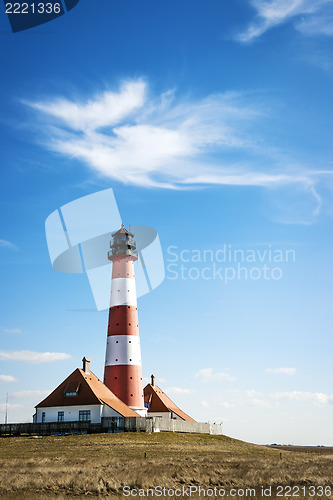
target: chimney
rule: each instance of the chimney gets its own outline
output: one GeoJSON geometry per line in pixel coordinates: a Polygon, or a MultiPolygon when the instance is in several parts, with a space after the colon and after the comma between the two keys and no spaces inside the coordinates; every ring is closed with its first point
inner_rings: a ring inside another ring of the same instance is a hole
{"type": "Polygon", "coordinates": [[[91,373],[90,372],[90,360],[91,362],[90,358],[85,357],[82,359],[83,365],[83,371],[87,374],[91,373]]]}
{"type": "Polygon", "coordinates": [[[151,384],[154,388],[155,384],[155,376],[153,375],[151,375],[151,384]]]}

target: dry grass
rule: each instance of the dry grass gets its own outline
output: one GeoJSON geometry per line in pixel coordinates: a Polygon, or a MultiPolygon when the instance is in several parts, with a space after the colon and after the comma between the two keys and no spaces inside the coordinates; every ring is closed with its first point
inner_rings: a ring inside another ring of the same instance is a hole
{"type": "MultiPolygon", "coordinates": [[[[159,485],[168,488],[199,486],[203,488],[224,488],[227,493],[232,489],[256,488],[256,496],[261,497],[260,486],[272,487],[271,498],[275,498],[276,485],[297,485],[301,487],[318,486],[332,485],[333,450],[320,449],[321,453],[312,453],[312,449],[294,451],[274,449],[253,445],[222,436],[215,436],[161,433],[156,434],[134,433],[108,434],[34,438],[24,437],[0,439],[0,497],[6,499],[21,499],[30,500],[56,498],[60,500],[83,495],[92,497],[121,496],[124,484],[136,488],[153,488],[159,485]]],[[[319,498],[319,496],[303,495],[301,490],[297,498],[319,498]]],[[[245,494],[232,498],[244,498],[245,494]]]]}

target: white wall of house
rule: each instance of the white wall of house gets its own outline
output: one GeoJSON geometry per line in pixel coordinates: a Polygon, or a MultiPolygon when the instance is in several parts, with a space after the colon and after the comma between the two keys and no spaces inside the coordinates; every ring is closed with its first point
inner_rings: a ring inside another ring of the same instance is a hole
{"type": "Polygon", "coordinates": [[[121,415],[113,409],[107,405],[103,405],[102,416],[103,417],[120,417],[123,415],[121,415]]]}
{"type": "Polygon", "coordinates": [[[135,412],[139,415],[137,416],[146,417],[147,415],[147,408],[133,407],[132,405],[130,408],[135,412]]]}
{"type": "Polygon", "coordinates": [[[90,410],[91,422],[94,423],[101,423],[101,417],[120,417],[121,415],[113,409],[107,405],[103,404],[100,405],[90,405],[58,407],[38,408],[36,410],[36,415],[35,422],[42,422],[42,413],[45,412],[45,418],[44,422],[58,422],[58,412],[64,411],[64,421],[79,421],[79,410],[90,410]]]}
{"type": "Polygon", "coordinates": [[[92,423],[100,423],[104,405],[100,404],[101,405],[86,405],[78,406],[46,407],[42,407],[36,408],[36,422],[39,423],[43,421],[42,415],[45,411],[45,417],[44,422],[58,422],[58,412],[64,412],[64,421],[79,421],[79,410],[90,410],[90,419],[92,423]]]}

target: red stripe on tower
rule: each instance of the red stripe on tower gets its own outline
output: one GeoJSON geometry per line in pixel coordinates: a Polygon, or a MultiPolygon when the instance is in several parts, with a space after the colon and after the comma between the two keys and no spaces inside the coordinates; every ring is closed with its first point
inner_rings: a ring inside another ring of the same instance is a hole
{"type": "Polygon", "coordinates": [[[137,259],[134,235],[125,229],[123,225],[120,230],[112,234],[112,240],[110,244],[111,251],[108,252],[108,259],[113,262],[111,286],[111,299],[110,303],[106,355],[104,377],[104,384],[120,399],[133,410],[143,416],[147,411],[144,406],[141,360],[136,290],[135,284],[134,263],[137,259]]]}

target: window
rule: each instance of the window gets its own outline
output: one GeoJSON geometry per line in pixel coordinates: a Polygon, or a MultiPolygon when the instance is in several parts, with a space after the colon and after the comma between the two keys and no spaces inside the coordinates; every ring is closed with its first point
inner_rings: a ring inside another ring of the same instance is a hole
{"type": "Polygon", "coordinates": [[[79,413],[79,421],[89,421],[91,420],[90,411],[91,410],[80,410],[79,413]]]}
{"type": "Polygon", "coordinates": [[[80,385],[81,384],[75,381],[69,381],[66,385],[65,389],[64,390],[64,396],[67,397],[73,397],[77,396],[79,391],[80,385]]]}
{"type": "Polygon", "coordinates": [[[58,422],[64,422],[64,411],[58,411],[58,422]]]}
{"type": "Polygon", "coordinates": [[[46,416],[45,412],[42,412],[42,423],[46,422],[45,421],[45,414],[46,416]]]}

